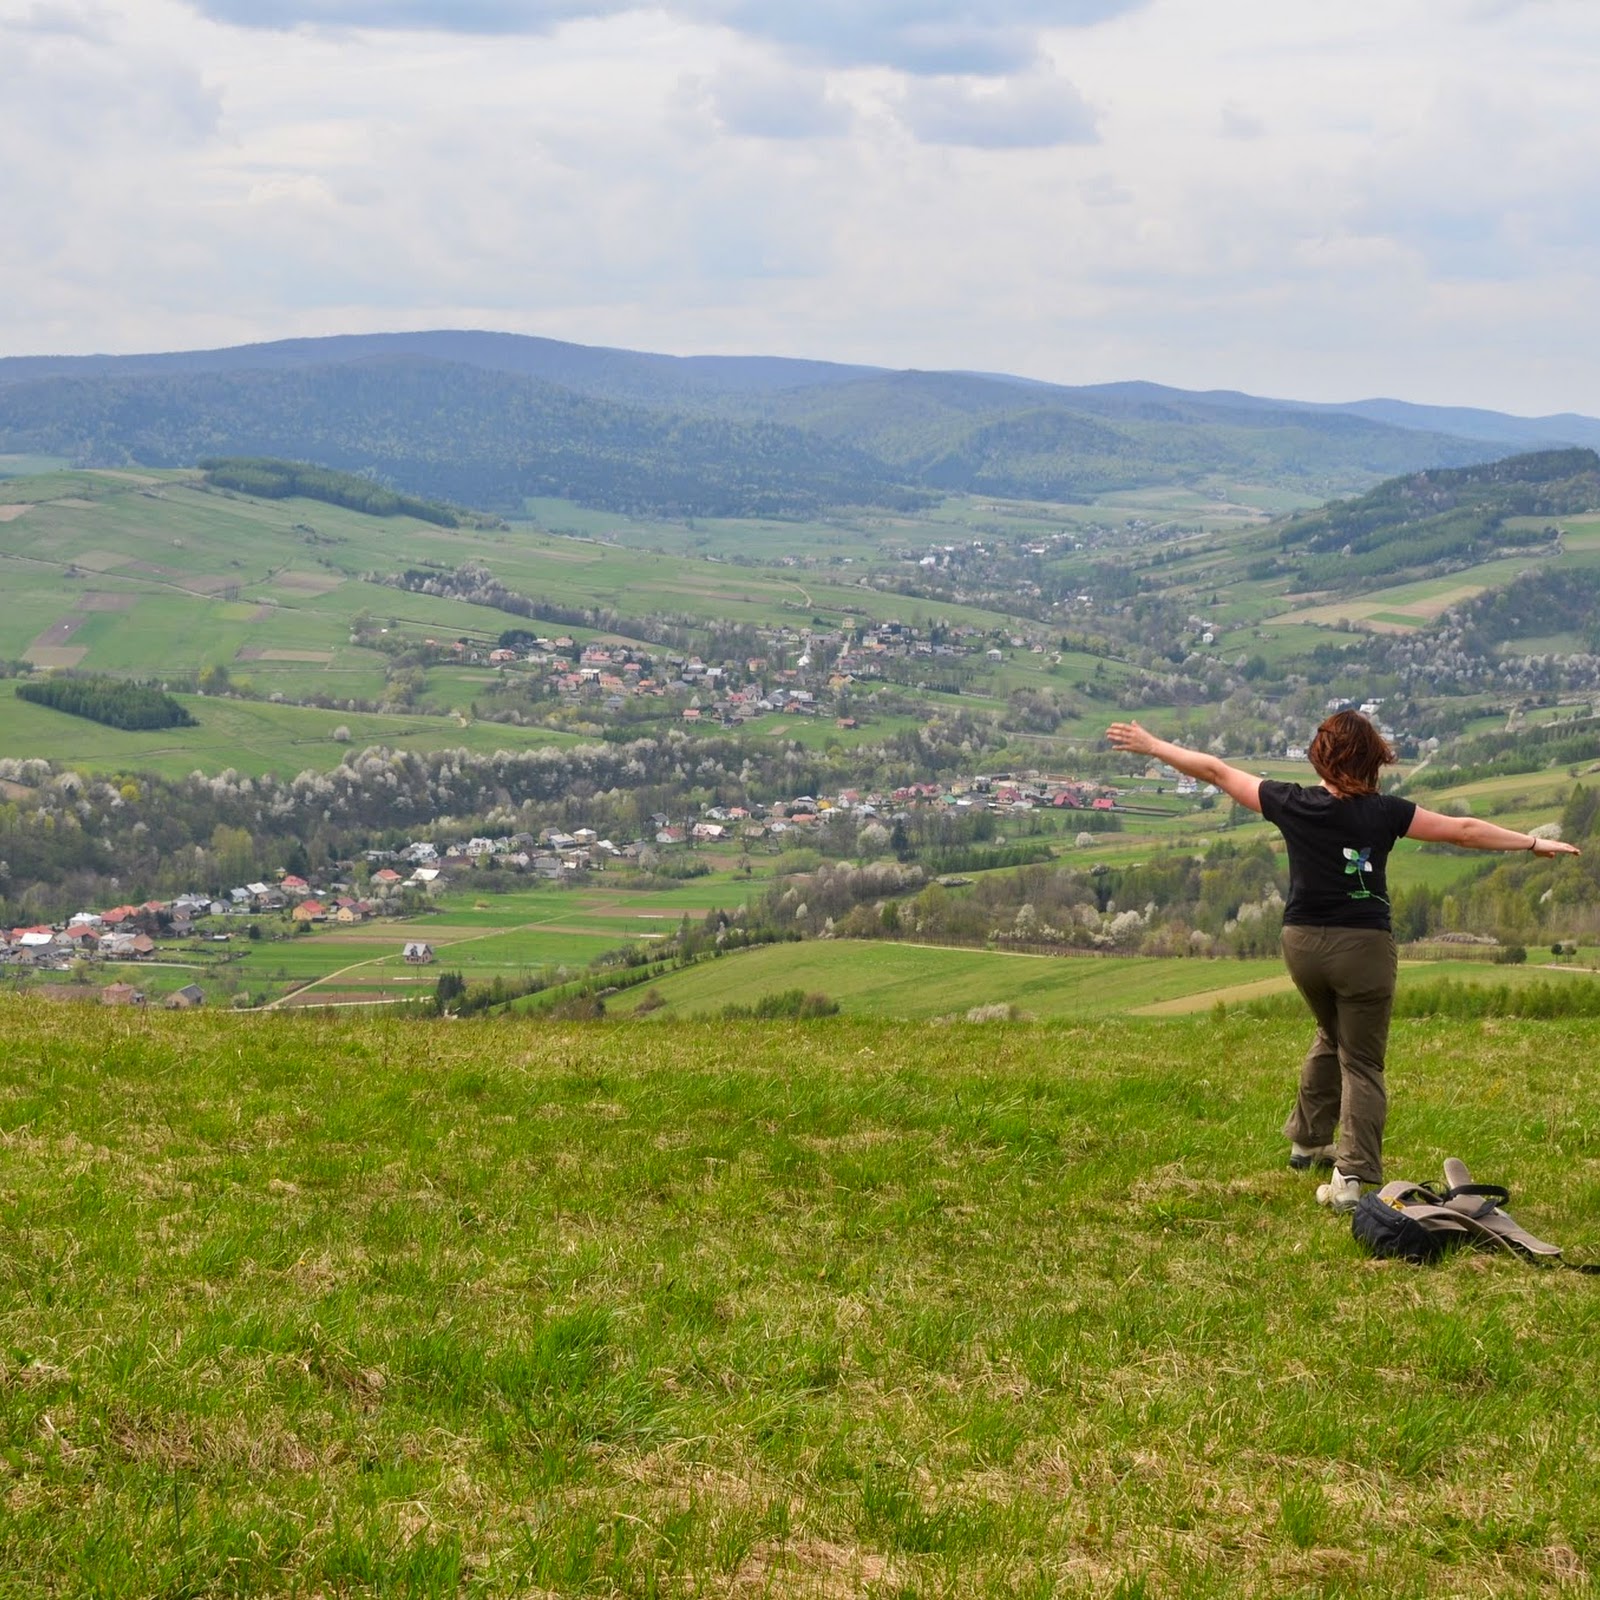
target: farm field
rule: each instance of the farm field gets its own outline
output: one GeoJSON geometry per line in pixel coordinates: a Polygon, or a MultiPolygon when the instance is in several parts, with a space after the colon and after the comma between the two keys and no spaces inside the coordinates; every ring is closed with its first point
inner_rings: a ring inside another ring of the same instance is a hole
{"type": "MultiPolygon", "coordinates": [[[[556,499],[531,499],[526,506],[534,527],[631,548],[705,557],[746,557],[755,544],[792,555],[861,565],[884,545],[915,546],[985,537],[1031,537],[1125,524],[1131,519],[1221,530],[1255,526],[1267,508],[1257,492],[1245,498],[1169,487],[1103,495],[1091,501],[1038,502],[954,496],[921,512],[837,513],[819,521],[780,519],[693,519],[692,523],[646,518],[634,519],[556,499]]],[[[1272,512],[1295,509],[1309,503],[1305,496],[1268,492],[1272,512]]]]}
{"type": "MultiPolygon", "coordinates": [[[[1600,1557],[1600,1478],[1585,1395],[1600,1351],[1590,1279],[1473,1254],[1427,1269],[1368,1262],[1284,1162],[1278,1133],[1304,1028],[1244,1017],[943,1028],[853,1021],[705,1027],[114,1013],[0,1003],[0,1252],[8,1278],[0,1388],[6,1515],[0,1519],[0,1594],[941,1596],[1568,1594],[1584,1590],[1600,1557]]],[[[1390,1123],[1390,1172],[1427,1178],[1450,1153],[1512,1188],[1517,1217],[1581,1258],[1600,1254],[1599,1090],[1572,1065],[1594,1054],[1593,1024],[1397,1022],[1395,1050],[1409,1065],[1390,1123]]]]}
{"type": "Polygon", "coordinates": [[[1330,603],[1283,612],[1272,619],[1275,624],[1310,623],[1331,628],[1343,620],[1382,630],[1407,631],[1434,621],[1444,611],[1490,588],[1509,582],[1530,564],[1527,557],[1486,562],[1442,578],[1401,583],[1358,596],[1348,596],[1330,603]]]}
{"type": "MultiPolygon", "coordinates": [[[[508,623],[498,611],[365,582],[368,571],[395,572],[409,565],[483,563],[506,585],[557,602],[636,609],[643,595],[657,608],[720,621],[810,621],[812,612],[891,614],[913,604],[864,587],[846,572],[838,578],[673,556],[545,533],[535,526],[448,529],[406,518],[374,518],[308,499],[262,500],[207,489],[191,474],[162,473],[135,482],[97,472],[4,481],[0,498],[27,508],[0,525],[0,553],[13,584],[30,598],[26,623],[87,593],[135,596],[134,619],[156,598],[177,606],[187,621],[170,667],[229,645],[228,625],[271,641],[299,632],[319,632],[337,662],[350,616],[364,607],[385,618],[490,638],[508,623]]],[[[107,640],[113,634],[133,640],[121,653],[131,657],[154,632],[108,607],[96,627],[86,666],[119,665],[107,640]]],[[[918,600],[915,609],[930,618],[992,626],[1004,620],[979,608],[918,600]]],[[[13,653],[25,619],[0,619],[0,649],[13,653]]]]}
{"type": "Polygon", "coordinates": [[[557,730],[460,721],[451,718],[322,710],[318,708],[192,695],[175,696],[197,720],[197,727],[129,733],[17,699],[14,685],[0,683],[0,750],[7,754],[31,754],[46,748],[54,759],[85,773],[140,771],[176,779],[198,769],[214,773],[230,768],[254,777],[271,771],[281,777],[336,766],[349,751],[375,744],[398,750],[466,749],[478,752],[580,743],[577,735],[557,730]],[[334,740],[338,728],[348,729],[349,740],[334,740]]]}
{"type": "Polygon", "coordinates": [[[675,934],[684,915],[698,922],[712,908],[733,910],[766,885],[754,870],[750,880],[728,870],[669,889],[646,889],[598,875],[584,885],[528,887],[475,898],[470,890],[444,896],[434,910],[417,916],[344,927],[318,927],[309,933],[231,944],[231,958],[220,969],[231,991],[247,993],[255,1004],[295,1006],[407,999],[431,990],[439,970],[454,970],[473,983],[521,976],[533,969],[566,966],[579,971],[596,957],[627,944],[646,943],[675,934]],[[404,961],[404,944],[418,940],[431,945],[437,963],[421,967],[404,961]]]}
{"type": "MultiPolygon", "coordinates": [[[[914,1019],[963,1018],[968,1010],[988,1005],[1011,1005],[1033,1019],[1112,1018],[1129,1015],[1178,1015],[1214,1006],[1295,993],[1280,959],[1171,959],[1088,955],[1059,956],[895,943],[826,940],[764,947],[736,953],[674,973],[616,996],[608,1005],[620,1015],[632,1014],[652,989],[666,1005],[646,1013],[651,1020],[712,1015],[731,1003],[743,1005],[795,988],[827,994],[846,1016],[914,1019]]],[[[1470,961],[1402,962],[1402,983],[1450,978],[1464,983],[1594,982],[1588,971],[1572,972],[1557,964],[1511,968],[1470,961]]]]}

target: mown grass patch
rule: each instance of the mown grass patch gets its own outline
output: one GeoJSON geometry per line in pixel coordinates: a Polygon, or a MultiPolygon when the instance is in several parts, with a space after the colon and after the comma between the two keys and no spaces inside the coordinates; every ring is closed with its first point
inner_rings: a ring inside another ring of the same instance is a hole
{"type": "MultiPolygon", "coordinates": [[[[854,1023],[633,1027],[309,1017],[142,1016],[0,1006],[0,1255],[7,1277],[0,1355],[0,1594],[1186,1595],[1551,1593],[1583,1589],[1600,1554],[1600,1473],[1587,1394],[1600,1344],[1592,1280],[1474,1256],[1429,1270],[1366,1262],[1281,1161],[1280,1123],[1305,1027],[1255,1019],[965,1029],[854,1023]]],[[[1448,1152],[1517,1187],[1526,1223],[1571,1245],[1595,1244],[1600,1167],[1592,1024],[1398,1023],[1391,1167],[1427,1177],[1448,1152]]]]}

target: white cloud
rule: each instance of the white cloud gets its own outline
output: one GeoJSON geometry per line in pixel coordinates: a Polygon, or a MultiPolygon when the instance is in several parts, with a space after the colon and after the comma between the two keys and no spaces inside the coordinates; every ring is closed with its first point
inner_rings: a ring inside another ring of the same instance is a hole
{"type": "Polygon", "coordinates": [[[825,76],[818,72],[775,67],[762,62],[729,62],[710,78],[690,78],[685,85],[688,98],[705,106],[722,129],[730,133],[760,138],[796,140],[847,134],[853,123],[853,110],[845,99],[829,94],[825,76]]]}
{"type": "MultiPolygon", "coordinates": [[[[1036,56],[1036,36],[1046,27],[1091,25],[1137,8],[1148,0],[988,0],[979,8],[967,0],[654,0],[655,7],[691,22],[716,25],[837,65],[888,66],[915,73],[1004,75],[1026,66],[1036,56]]],[[[496,35],[542,34],[573,20],[611,17],[630,9],[645,9],[644,0],[194,0],[198,10],[218,20],[252,28],[281,29],[308,26],[496,35]]]]}
{"type": "Polygon", "coordinates": [[[1062,381],[1141,377],[1323,399],[1383,393],[1522,409],[1600,411],[1600,329],[1591,311],[1600,263],[1600,191],[1590,154],[1600,140],[1600,13],[1577,0],[1352,0],[1344,7],[1284,6],[1280,0],[1154,0],[1141,6],[903,0],[866,6],[679,0],[646,11],[598,0],[481,0],[439,28],[440,6],[211,3],[207,19],[179,0],[0,3],[0,47],[9,81],[0,103],[0,352],[170,348],[335,331],[470,324],[675,351],[746,350],[909,365],[1015,370],[1062,381]]]}
{"type": "Polygon", "coordinates": [[[1222,106],[1219,118],[1220,131],[1228,138],[1244,140],[1259,139],[1267,133],[1266,124],[1260,119],[1232,103],[1222,106]]]}
{"type": "Polygon", "coordinates": [[[1072,83],[1048,73],[1035,73],[1006,80],[997,85],[952,79],[918,79],[908,84],[899,112],[914,136],[926,143],[992,149],[1022,149],[1097,142],[1095,114],[1072,83]]]}

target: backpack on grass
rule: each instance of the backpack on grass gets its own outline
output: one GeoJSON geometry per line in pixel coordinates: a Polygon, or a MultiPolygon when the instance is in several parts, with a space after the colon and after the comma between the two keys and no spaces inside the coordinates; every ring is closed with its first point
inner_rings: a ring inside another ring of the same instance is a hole
{"type": "Polygon", "coordinates": [[[1375,1257],[1407,1260],[1415,1264],[1430,1264],[1469,1240],[1466,1222],[1448,1211],[1435,1192],[1426,1186],[1392,1182],[1376,1193],[1363,1193],[1354,1209],[1351,1222],[1353,1238],[1375,1257]]]}
{"type": "Polygon", "coordinates": [[[1586,1273],[1600,1273],[1600,1264],[1577,1264],[1563,1261],[1561,1247],[1534,1237],[1503,1209],[1510,1192],[1501,1185],[1474,1183],[1464,1163],[1451,1157],[1444,1164],[1444,1187],[1398,1180],[1361,1197],[1352,1215],[1352,1237],[1374,1256],[1429,1264],[1461,1245],[1508,1252],[1535,1264],[1563,1265],[1586,1273]]]}

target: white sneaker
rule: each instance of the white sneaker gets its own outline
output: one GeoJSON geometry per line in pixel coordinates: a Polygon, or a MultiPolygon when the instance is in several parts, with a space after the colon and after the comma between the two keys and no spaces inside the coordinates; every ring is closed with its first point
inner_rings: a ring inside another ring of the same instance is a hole
{"type": "Polygon", "coordinates": [[[1348,1213],[1354,1211],[1361,1195],[1362,1185],[1357,1177],[1342,1175],[1336,1166],[1332,1172],[1329,1181],[1318,1186],[1315,1196],[1318,1204],[1329,1206],[1336,1213],[1348,1213]]]}
{"type": "Polygon", "coordinates": [[[1335,1161],[1336,1147],[1332,1144],[1317,1146],[1304,1146],[1296,1142],[1291,1142],[1289,1166],[1296,1171],[1303,1171],[1315,1167],[1326,1169],[1333,1168],[1335,1161]]]}

